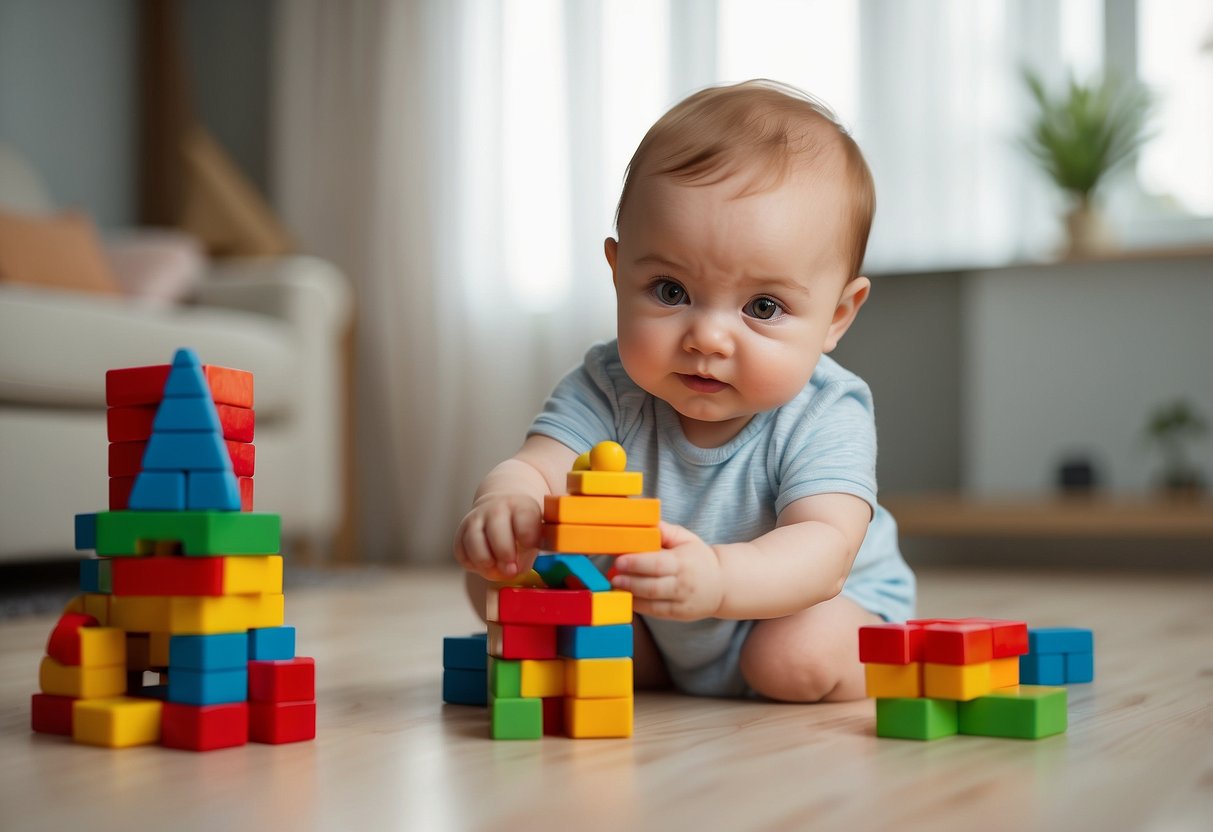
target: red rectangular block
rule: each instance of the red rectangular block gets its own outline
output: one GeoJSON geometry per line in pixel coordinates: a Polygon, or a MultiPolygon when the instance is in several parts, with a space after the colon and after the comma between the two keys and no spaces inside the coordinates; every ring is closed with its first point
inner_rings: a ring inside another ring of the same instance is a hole
{"type": "Polygon", "coordinates": [[[859,647],[860,661],[864,663],[897,664],[902,665],[922,661],[923,628],[908,624],[887,624],[861,627],[859,631],[859,647]]]}
{"type": "Polygon", "coordinates": [[[977,664],[991,661],[993,657],[992,628],[988,624],[968,623],[933,623],[924,626],[923,660],[928,663],[956,665],[977,664]]]}
{"type": "Polygon", "coordinates": [[[487,598],[486,609],[488,620],[504,623],[572,625],[590,625],[592,621],[592,593],[588,590],[570,590],[521,587],[496,587],[489,590],[487,598]]]}
{"type": "Polygon", "coordinates": [[[233,465],[234,472],[237,477],[252,477],[255,473],[255,446],[250,443],[225,440],[226,445],[233,465]]]}
{"type": "Polygon", "coordinates": [[[146,596],[185,595],[218,596],[224,594],[224,559],[220,557],[190,558],[175,556],[134,558],[115,558],[112,563],[112,594],[116,596],[146,596]]]}
{"type": "MultiPolygon", "coordinates": [[[[135,405],[119,407],[110,407],[107,412],[107,433],[110,442],[146,441],[150,437],[158,405],[135,405]]],[[[253,442],[255,428],[255,411],[249,408],[220,404],[216,408],[224,438],[238,442],[253,442]]]]}
{"type": "MultiPolygon", "coordinates": [[[[162,400],[164,387],[171,367],[165,364],[151,366],[110,370],[106,374],[106,404],[112,407],[155,404],[162,400]]],[[[211,365],[203,365],[202,369],[215,403],[247,408],[253,408],[253,375],[249,372],[211,365]]]]}
{"type": "Polygon", "coordinates": [[[488,653],[498,658],[513,659],[553,659],[557,657],[557,625],[502,624],[488,621],[488,653]]]}
{"type": "Polygon", "coordinates": [[[315,700],[315,659],[308,657],[296,657],[288,660],[256,660],[248,662],[248,693],[250,701],[265,702],[293,702],[315,700]]]}
{"type": "Polygon", "coordinates": [[[316,701],[302,702],[268,702],[252,701],[248,703],[249,709],[249,739],[254,742],[273,744],[280,744],[314,739],[316,732],[316,701]]]}
{"type": "Polygon", "coordinates": [[[240,492],[241,508],[241,512],[250,512],[254,511],[254,481],[252,477],[240,477],[238,480],[240,492]]]}
{"type": "Polygon", "coordinates": [[[243,745],[248,742],[250,733],[249,704],[245,702],[200,706],[165,701],[162,709],[161,724],[161,744],[167,747],[198,751],[203,751],[243,745]]]}
{"type": "Polygon", "coordinates": [[[31,727],[34,732],[72,736],[73,731],[72,714],[75,697],[59,696],[36,692],[31,699],[31,727]]]}
{"type": "Polygon", "coordinates": [[[124,477],[109,477],[109,502],[108,506],[110,511],[127,510],[129,503],[129,497],[135,481],[134,475],[124,477]]]}
{"type": "Polygon", "coordinates": [[[991,629],[993,646],[992,653],[994,659],[1023,655],[1029,653],[1028,627],[1026,622],[1019,621],[979,618],[963,618],[961,623],[987,624],[991,629]]]}

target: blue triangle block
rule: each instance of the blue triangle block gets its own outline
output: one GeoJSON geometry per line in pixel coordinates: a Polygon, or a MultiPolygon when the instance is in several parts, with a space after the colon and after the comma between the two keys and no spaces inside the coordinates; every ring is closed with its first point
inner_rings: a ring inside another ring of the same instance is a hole
{"type": "Polygon", "coordinates": [[[176,472],[145,471],[138,474],[130,494],[127,507],[131,510],[166,511],[181,511],[185,509],[186,497],[186,479],[184,473],[176,472]]]}
{"type": "Polygon", "coordinates": [[[176,471],[181,472],[204,471],[233,471],[231,459],[221,435],[215,432],[154,433],[149,440],[143,456],[142,467],[143,471],[176,471]]]}
{"type": "Polygon", "coordinates": [[[206,510],[241,511],[241,503],[239,487],[237,479],[231,471],[218,472],[203,471],[188,473],[186,510],[206,510]]]}
{"type": "Polygon", "coordinates": [[[210,399],[211,395],[201,365],[173,366],[167,378],[163,393],[163,398],[201,397],[210,399]]]}
{"type": "Polygon", "coordinates": [[[183,366],[201,366],[200,360],[196,352],[190,348],[178,348],[175,352],[172,362],[172,366],[176,367],[183,366]]]}
{"type": "Polygon", "coordinates": [[[205,431],[221,433],[222,429],[215,405],[209,398],[190,397],[188,398],[167,398],[163,400],[156,412],[152,428],[153,432],[205,431]]]}

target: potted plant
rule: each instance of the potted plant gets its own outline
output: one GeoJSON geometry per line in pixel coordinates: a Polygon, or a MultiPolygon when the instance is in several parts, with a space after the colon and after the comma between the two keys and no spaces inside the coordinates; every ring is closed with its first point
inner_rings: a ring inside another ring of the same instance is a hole
{"type": "Polygon", "coordinates": [[[1169,492],[1182,495],[1193,495],[1205,490],[1205,480],[1199,467],[1190,460],[1189,446],[1204,436],[1208,431],[1208,422],[1188,401],[1182,399],[1158,406],[1149,417],[1146,428],[1147,437],[1160,451],[1164,461],[1161,484],[1169,492]]]}
{"type": "Polygon", "coordinates": [[[1143,85],[1105,78],[1082,84],[1071,76],[1064,92],[1055,96],[1047,90],[1039,76],[1028,68],[1022,73],[1035,105],[1035,111],[1023,144],[1057,186],[1071,198],[1071,207],[1066,217],[1069,256],[1089,255],[1109,248],[1110,239],[1099,217],[1094,200],[1097,189],[1114,169],[1132,157],[1148,139],[1146,124],[1153,106],[1153,98],[1143,85]]]}

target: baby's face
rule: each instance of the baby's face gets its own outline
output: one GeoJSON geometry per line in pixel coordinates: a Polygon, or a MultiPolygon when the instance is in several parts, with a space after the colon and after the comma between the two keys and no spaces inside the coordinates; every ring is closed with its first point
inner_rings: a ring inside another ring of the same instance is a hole
{"type": "Polygon", "coordinates": [[[648,177],[636,182],[620,226],[620,239],[606,242],[617,294],[619,351],[627,373],[641,388],[667,402],[679,413],[686,437],[699,446],[714,447],[731,439],[756,414],[787,403],[803,389],[823,352],[833,350],[869,290],[866,277],[847,282],[844,240],[848,200],[842,175],[826,171],[795,172],[776,188],[737,198],[743,183],[734,177],[712,185],[682,185],[666,177],[648,177]]]}

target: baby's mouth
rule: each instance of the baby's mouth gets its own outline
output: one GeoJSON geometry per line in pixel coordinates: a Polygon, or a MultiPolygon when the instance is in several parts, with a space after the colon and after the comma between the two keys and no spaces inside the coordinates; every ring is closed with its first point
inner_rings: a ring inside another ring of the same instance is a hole
{"type": "Polygon", "coordinates": [[[678,374],[679,378],[685,386],[696,392],[703,393],[713,393],[718,392],[729,386],[726,383],[712,378],[693,374],[678,374]]]}

